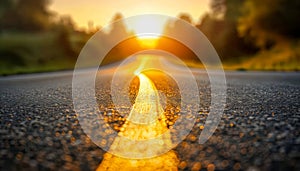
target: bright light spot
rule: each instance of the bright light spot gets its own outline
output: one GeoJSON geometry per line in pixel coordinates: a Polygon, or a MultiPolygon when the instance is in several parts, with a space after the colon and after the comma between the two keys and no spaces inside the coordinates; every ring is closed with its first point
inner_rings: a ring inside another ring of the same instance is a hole
{"type": "Polygon", "coordinates": [[[144,48],[154,48],[157,46],[158,40],[163,33],[166,24],[166,20],[163,18],[161,18],[158,16],[144,15],[146,16],[142,16],[137,20],[131,21],[127,21],[127,23],[126,23],[129,30],[132,30],[137,37],[139,41],[141,46],[144,48]]]}
{"type": "Polygon", "coordinates": [[[163,33],[166,22],[166,19],[162,18],[158,17],[160,16],[145,15],[140,17],[139,16],[139,20],[130,21],[130,23],[126,23],[129,29],[133,31],[137,37],[142,39],[145,38],[159,38],[162,34],[163,33]]]}
{"type": "Polygon", "coordinates": [[[154,48],[156,47],[158,43],[158,38],[156,37],[150,36],[146,36],[144,37],[138,37],[139,42],[143,49],[144,48],[154,48]]]}

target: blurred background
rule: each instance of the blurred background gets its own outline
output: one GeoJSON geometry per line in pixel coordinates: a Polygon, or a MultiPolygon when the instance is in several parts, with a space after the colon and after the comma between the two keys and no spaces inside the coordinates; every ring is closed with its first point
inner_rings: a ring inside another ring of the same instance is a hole
{"type": "MultiPolygon", "coordinates": [[[[154,0],[151,2],[132,0],[124,2],[114,1],[107,2],[91,0],[87,1],[51,0],[0,0],[0,75],[4,75],[51,71],[72,69],[83,46],[92,35],[110,22],[131,16],[146,13],[156,13],[176,16],[192,24],[204,33],[216,49],[223,63],[225,69],[232,70],[261,70],[294,71],[300,70],[300,1],[292,0],[232,0],[178,1],[174,2],[169,0],[159,1],[154,0]]],[[[193,54],[188,48],[176,41],[161,38],[156,46],[151,48],[162,49],[173,53],[185,61],[189,65],[193,67],[201,67],[201,62],[194,60],[193,54]]],[[[149,43],[143,44],[136,39],[132,39],[121,43],[110,52],[103,64],[111,63],[120,60],[137,51],[149,48],[149,43]],[[127,46],[135,44],[134,48],[128,49],[127,46]]],[[[107,32],[103,32],[109,39],[117,32],[124,34],[134,34],[134,30],[124,23],[112,28],[107,32]]],[[[164,25],[164,31],[171,29],[176,29],[176,24],[167,21],[164,25]]]]}

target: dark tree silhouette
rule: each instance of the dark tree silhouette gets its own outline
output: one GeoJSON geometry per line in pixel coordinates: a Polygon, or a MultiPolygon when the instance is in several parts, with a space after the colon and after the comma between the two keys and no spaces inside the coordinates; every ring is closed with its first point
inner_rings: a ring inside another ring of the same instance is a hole
{"type": "Polygon", "coordinates": [[[2,8],[0,10],[0,24],[1,22],[0,29],[2,30],[6,30],[29,31],[39,31],[44,30],[48,28],[50,24],[49,20],[51,16],[51,12],[47,8],[50,2],[49,0],[22,0],[12,1],[8,2],[8,0],[1,0],[1,4],[2,8]]]}
{"type": "Polygon", "coordinates": [[[187,13],[180,13],[178,17],[179,18],[191,24],[192,24],[192,17],[187,13]]]}
{"type": "MultiPolygon", "coordinates": [[[[113,26],[110,31],[110,33],[109,33],[111,37],[115,37],[119,35],[124,35],[128,34],[128,32],[126,26],[124,22],[118,22],[115,24],[113,24],[113,26]]],[[[124,18],[122,14],[121,13],[117,13],[117,15],[116,13],[112,20],[112,22],[114,22],[122,20],[124,18]]]]}
{"type": "Polygon", "coordinates": [[[300,15],[300,1],[282,0],[263,0],[265,1],[257,0],[246,0],[243,7],[242,11],[244,11],[243,15],[240,19],[239,26],[239,31],[243,37],[247,37],[254,38],[256,42],[260,47],[264,48],[270,44],[270,41],[274,43],[279,42],[284,38],[293,39],[300,39],[300,25],[299,21],[300,15]]]}
{"type": "Polygon", "coordinates": [[[240,16],[240,8],[244,1],[236,0],[211,0],[211,6],[212,10],[211,13],[207,14],[202,18],[202,22],[197,26],[207,37],[216,49],[222,60],[232,59],[255,52],[255,49],[252,44],[248,42],[244,39],[239,36],[237,28],[238,24],[238,19],[240,16]]]}

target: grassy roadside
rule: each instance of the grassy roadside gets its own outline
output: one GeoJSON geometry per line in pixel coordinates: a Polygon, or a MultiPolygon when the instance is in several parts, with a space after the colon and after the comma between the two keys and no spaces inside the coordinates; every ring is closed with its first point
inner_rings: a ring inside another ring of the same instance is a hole
{"type": "MultiPolygon", "coordinates": [[[[222,61],[222,65],[225,70],[229,70],[250,71],[300,71],[300,41],[296,42],[283,43],[278,45],[268,50],[263,50],[252,56],[247,56],[237,58],[239,59],[235,59],[224,61],[222,61]]],[[[203,64],[187,63],[187,65],[198,68],[204,68],[203,64]]]]}
{"type": "Polygon", "coordinates": [[[47,32],[43,33],[4,33],[0,34],[0,75],[8,75],[28,73],[43,72],[71,69],[73,68],[77,58],[77,54],[78,54],[85,41],[86,37],[77,34],[67,35],[63,35],[57,32],[47,32]]]}

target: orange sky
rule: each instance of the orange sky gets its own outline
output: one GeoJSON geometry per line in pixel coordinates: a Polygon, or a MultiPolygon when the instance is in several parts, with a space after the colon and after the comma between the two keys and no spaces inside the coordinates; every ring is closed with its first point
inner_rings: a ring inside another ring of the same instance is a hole
{"type": "Polygon", "coordinates": [[[177,16],[181,12],[189,13],[193,18],[194,22],[198,22],[200,17],[209,10],[209,0],[145,0],[52,0],[52,4],[50,5],[50,9],[59,13],[60,14],[67,14],[72,16],[72,17],[80,28],[84,27],[87,28],[88,22],[93,21],[95,26],[103,26],[109,23],[112,17],[115,13],[120,12],[126,17],[132,16],[140,14],[147,14],[151,13],[162,14],[173,16],[177,16]]]}

